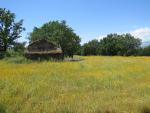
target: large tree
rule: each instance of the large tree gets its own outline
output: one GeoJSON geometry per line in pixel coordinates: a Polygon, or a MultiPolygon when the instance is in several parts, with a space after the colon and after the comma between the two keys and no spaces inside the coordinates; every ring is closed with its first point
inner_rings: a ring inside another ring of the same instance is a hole
{"type": "Polygon", "coordinates": [[[0,8],[0,51],[6,52],[7,48],[15,44],[16,40],[17,39],[21,37],[20,35],[23,30],[26,30],[22,27],[23,21],[23,20],[18,21],[20,22],[15,22],[15,14],[10,12],[11,11],[4,9],[6,8],[0,8]]]}
{"type": "Polygon", "coordinates": [[[65,21],[51,21],[47,23],[46,23],[41,27],[37,28],[37,27],[34,28],[32,33],[30,33],[29,40],[31,42],[41,39],[46,39],[55,43],[59,46],[61,46],[62,49],[65,56],[69,56],[73,57],[74,54],[78,49],[80,47],[80,43],[81,39],[75,34],[72,28],[67,25],[65,21]]]}
{"type": "Polygon", "coordinates": [[[84,56],[91,55],[99,55],[100,53],[99,54],[99,49],[100,45],[98,40],[93,40],[89,41],[89,42],[84,44],[82,47],[82,55],[86,55],[84,56]]]}
{"type": "Polygon", "coordinates": [[[117,45],[120,43],[116,40],[120,38],[119,37],[117,34],[108,34],[107,36],[100,40],[100,53],[103,55],[117,55],[118,49],[117,45]]]}
{"type": "Polygon", "coordinates": [[[80,50],[81,50],[82,55],[111,55],[109,56],[118,55],[123,56],[138,55],[140,50],[141,40],[129,34],[125,34],[119,35],[115,33],[113,34],[109,34],[105,37],[99,41],[98,40],[94,40],[90,41],[89,42],[84,44],[80,50]]]}
{"type": "Polygon", "coordinates": [[[148,46],[147,46],[143,48],[140,49],[140,54],[138,55],[146,56],[150,56],[150,45],[148,46]]]}
{"type": "Polygon", "coordinates": [[[100,41],[100,50],[102,55],[119,55],[124,56],[137,55],[141,44],[141,40],[129,34],[124,34],[120,35],[116,34],[108,34],[110,35],[106,35],[108,36],[104,38],[100,41]]]}

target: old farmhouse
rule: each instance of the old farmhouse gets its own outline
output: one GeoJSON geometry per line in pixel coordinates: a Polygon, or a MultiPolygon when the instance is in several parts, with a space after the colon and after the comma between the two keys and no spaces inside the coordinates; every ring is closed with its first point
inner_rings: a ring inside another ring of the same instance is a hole
{"type": "Polygon", "coordinates": [[[57,59],[62,59],[63,57],[63,53],[61,48],[56,46],[57,45],[53,43],[48,41],[49,40],[43,39],[39,40],[38,40],[31,43],[29,45],[27,48],[27,50],[25,52],[25,56],[30,59],[36,60],[37,59],[48,59],[52,58],[57,59]]]}

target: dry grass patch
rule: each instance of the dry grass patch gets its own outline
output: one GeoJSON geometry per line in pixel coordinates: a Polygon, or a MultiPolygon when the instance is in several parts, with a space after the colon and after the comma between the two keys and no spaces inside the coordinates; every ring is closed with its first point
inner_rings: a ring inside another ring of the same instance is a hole
{"type": "Polygon", "coordinates": [[[74,62],[65,61],[63,62],[50,62],[46,61],[42,62],[34,62],[17,64],[15,63],[4,61],[5,60],[0,61],[0,103],[5,107],[1,109],[4,109],[6,113],[70,113],[149,113],[149,104],[144,104],[150,102],[150,57],[111,57],[91,56],[89,57],[81,57],[82,61],[74,62]]]}

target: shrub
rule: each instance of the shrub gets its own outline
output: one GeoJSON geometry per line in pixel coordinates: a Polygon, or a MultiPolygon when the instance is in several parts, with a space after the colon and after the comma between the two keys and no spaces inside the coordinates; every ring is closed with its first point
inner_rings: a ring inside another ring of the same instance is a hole
{"type": "Polygon", "coordinates": [[[142,55],[145,56],[150,56],[150,46],[147,46],[143,48],[142,51],[142,55]]]}
{"type": "Polygon", "coordinates": [[[0,52],[0,59],[4,58],[5,54],[4,52],[0,52]]]}
{"type": "Polygon", "coordinates": [[[8,62],[18,64],[27,63],[31,63],[32,61],[28,59],[26,59],[26,58],[22,56],[23,57],[19,56],[15,56],[17,57],[7,57],[3,60],[6,60],[8,62]]]}

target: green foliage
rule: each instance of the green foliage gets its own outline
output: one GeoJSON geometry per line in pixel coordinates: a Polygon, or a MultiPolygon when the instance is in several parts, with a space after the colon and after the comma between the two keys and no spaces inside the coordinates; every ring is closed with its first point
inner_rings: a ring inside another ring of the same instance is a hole
{"type": "Polygon", "coordinates": [[[5,57],[11,57],[24,56],[25,44],[25,42],[21,43],[18,43],[18,42],[14,44],[14,46],[8,49],[7,50],[6,52],[2,51],[0,53],[0,59],[1,59],[5,57]]]}
{"type": "Polygon", "coordinates": [[[128,34],[119,35],[117,34],[108,34],[110,35],[106,35],[108,36],[104,38],[100,41],[101,50],[100,50],[102,55],[117,55],[126,56],[137,55],[138,49],[139,49],[141,44],[141,40],[139,39],[134,38],[132,35],[128,34]]]}
{"type": "Polygon", "coordinates": [[[18,53],[16,52],[12,49],[8,49],[5,53],[5,57],[14,57],[18,56],[18,53]]]}
{"type": "Polygon", "coordinates": [[[24,58],[26,57],[21,56],[18,56],[14,57],[6,57],[5,56],[4,61],[11,63],[18,64],[25,64],[28,63],[26,64],[33,62],[31,60],[24,58]]]}
{"type": "Polygon", "coordinates": [[[19,54],[19,55],[23,55],[24,54],[25,46],[26,42],[22,42],[24,43],[15,43],[13,49],[13,50],[19,54]]]}
{"type": "Polygon", "coordinates": [[[14,46],[8,49],[7,50],[6,52],[2,51],[0,53],[0,59],[4,58],[5,57],[13,57],[24,56],[25,44],[26,43],[15,43],[14,46]]]}
{"type": "Polygon", "coordinates": [[[2,104],[0,104],[0,113],[6,113],[6,107],[2,104]]]}
{"type": "Polygon", "coordinates": [[[86,55],[84,56],[91,55],[99,55],[99,49],[100,45],[98,41],[99,40],[91,40],[93,41],[89,41],[89,42],[84,44],[82,48],[82,55],[86,55]]]}
{"type": "Polygon", "coordinates": [[[26,30],[22,27],[23,21],[23,20],[18,21],[20,22],[15,22],[15,14],[10,12],[11,11],[1,8],[0,9],[0,48],[1,48],[0,50],[6,52],[8,47],[10,47],[15,44],[16,39],[20,38],[21,37],[20,35],[23,30],[26,30]]]}
{"type": "Polygon", "coordinates": [[[83,49],[82,51],[82,47],[83,46],[79,45],[77,51],[73,54],[78,55],[82,55],[83,49]]]}
{"type": "Polygon", "coordinates": [[[150,56],[150,46],[145,46],[147,47],[142,48],[140,54],[140,55],[145,56],[150,56]]]}
{"type": "Polygon", "coordinates": [[[81,41],[79,37],[80,36],[78,36],[74,33],[72,28],[65,24],[67,23],[64,21],[58,22],[60,21],[51,21],[49,22],[44,24],[42,27],[38,28],[36,27],[34,28],[32,33],[30,33],[29,40],[31,42],[35,41],[36,40],[42,39],[46,39],[55,43],[59,46],[61,46],[62,49],[65,56],[72,56],[73,58],[74,53],[77,51],[80,46],[80,41],[81,41]]]}
{"type": "Polygon", "coordinates": [[[116,55],[125,56],[138,55],[140,49],[141,41],[140,39],[137,39],[132,36],[133,35],[128,34],[124,34],[120,35],[116,34],[108,34],[107,37],[105,37],[99,41],[98,40],[94,40],[90,41],[89,42],[84,44],[82,47],[81,51],[82,55],[109,55],[111,56],[116,55]]]}
{"type": "Polygon", "coordinates": [[[0,59],[4,58],[5,54],[3,51],[0,51],[0,59]]]}
{"type": "Polygon", "coordinates": [[[118,45],[116,45],[118,36],[117,34],[108,34],[110,35],[106,35],[108,36],[104,38],[100,41],[100,53],[103,55],[117,55],[117,51],[118,51],[116,46],[118,45]]]}

